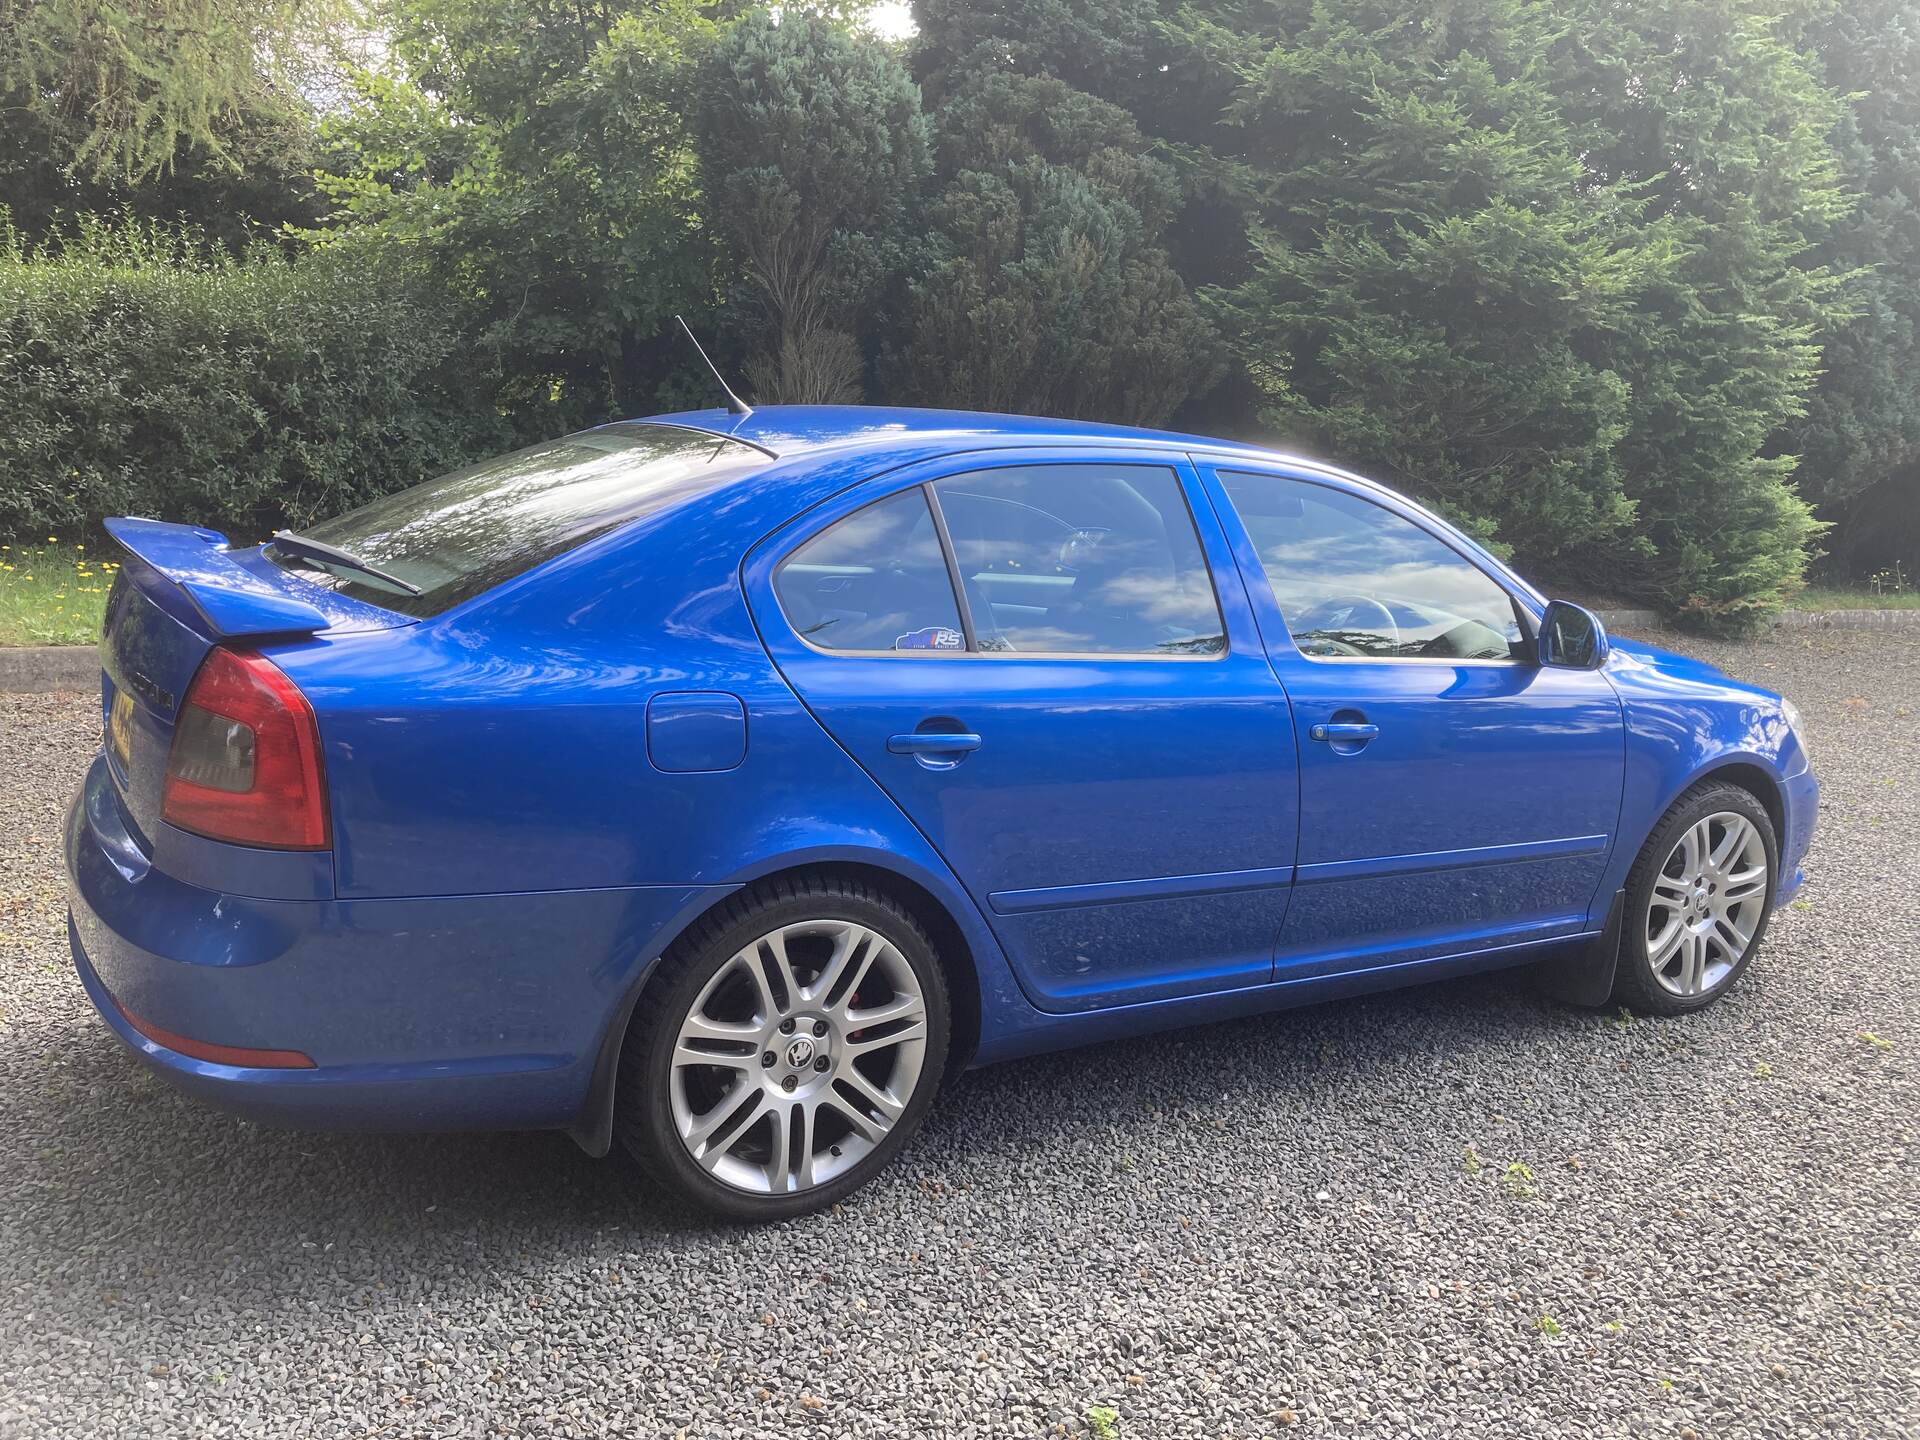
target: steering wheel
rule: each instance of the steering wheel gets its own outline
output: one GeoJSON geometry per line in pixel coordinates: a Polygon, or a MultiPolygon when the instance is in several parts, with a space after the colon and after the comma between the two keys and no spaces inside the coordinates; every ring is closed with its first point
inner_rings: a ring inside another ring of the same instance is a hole
{"type": "Polygon", "coordinates": [[[1306,611],[1292,619],[1291,626],[1297,641],[1313,637],[1315,643],[1341,655],[1364,656],[1377,653],[1338,638],[1341,631],[1379,631],[1387,637],[1390,648],[1387,653],[1397,653],[1401,643],[1400,631],[1390,610],[1382,603],[1370,597],[1355,594],[1334,596],[1317,602],[1306,611]]]}

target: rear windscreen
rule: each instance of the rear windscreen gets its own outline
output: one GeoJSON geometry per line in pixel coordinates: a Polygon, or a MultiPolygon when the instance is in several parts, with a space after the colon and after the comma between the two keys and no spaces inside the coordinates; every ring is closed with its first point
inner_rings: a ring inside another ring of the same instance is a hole
{"type": "Polygon", "coordinates": [[[602,533],[770,463],[765,452],[725,437],[662,425],[634,423],[607,426],[513,452],[422,483],[300,532],[418,587],[418,595],[360,573],[268,546],[268,556],[287,568],[320,577],[343,593],[409,615],[424,617],[440,613],[602,533]]]}

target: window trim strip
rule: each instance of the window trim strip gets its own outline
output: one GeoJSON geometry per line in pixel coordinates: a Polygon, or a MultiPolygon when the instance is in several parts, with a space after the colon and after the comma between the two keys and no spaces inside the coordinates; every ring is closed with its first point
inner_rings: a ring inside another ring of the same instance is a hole
{"type": "Polygon", "coordinates": [[[979,653],[975,626],[970,603],[963,584],[954,545],[932,480],[925,480],[919,486],[930,512],[933,524],[942,552],[963,630],[965,653],[979,653]]]}

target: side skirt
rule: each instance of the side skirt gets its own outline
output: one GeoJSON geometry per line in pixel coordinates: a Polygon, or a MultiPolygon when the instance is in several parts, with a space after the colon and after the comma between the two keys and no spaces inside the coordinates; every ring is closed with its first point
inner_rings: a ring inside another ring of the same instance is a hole
{"type": "Polygon", "coordinates": [[[1267,985],[1066,1015],[1028,1010],[1022,1026],[984,1038],[972,1064],[972,1069],[1020,1057],[1157,1032],[1224,1021],[1470,975],[1558,961],[1558,952],[1586,949],[1605,940],[1604,933],[1591,932],[1584,936],[1519,944],[1329,975],[1286,980],[1267,985]]]}

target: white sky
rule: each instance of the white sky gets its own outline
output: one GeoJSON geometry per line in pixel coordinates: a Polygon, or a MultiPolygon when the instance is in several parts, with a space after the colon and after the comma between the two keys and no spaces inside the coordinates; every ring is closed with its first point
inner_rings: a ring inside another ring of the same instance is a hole
{"type": "Polygon", "coordinates": [[[915,30],[909,3],[905,0],[881,0],[869,9],[865,17],[865,24],[883,38],[888,40],[903,39],[913,34],[915,30]]]}

